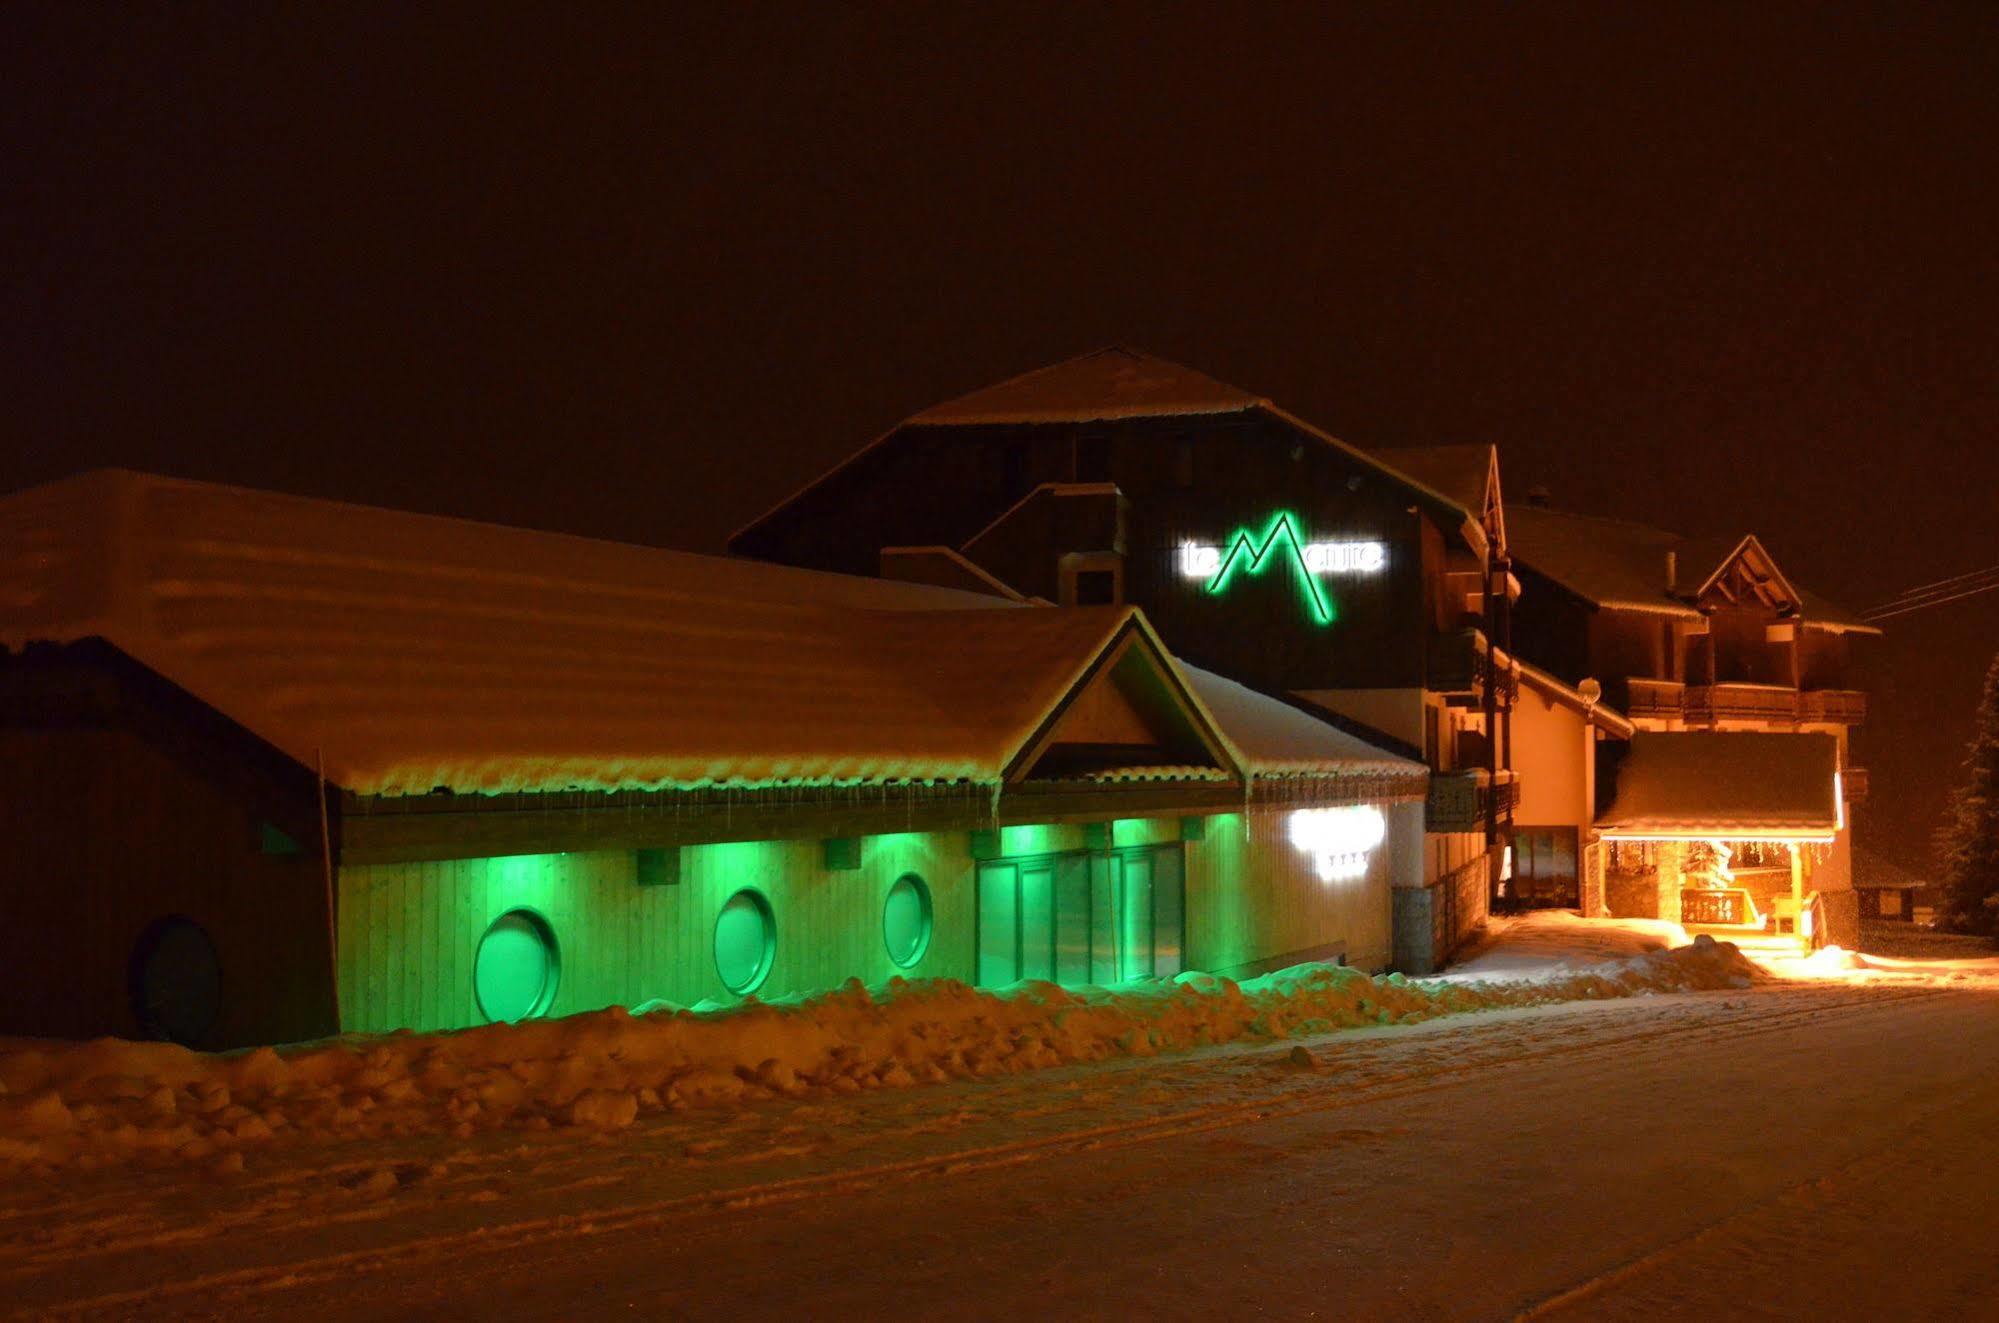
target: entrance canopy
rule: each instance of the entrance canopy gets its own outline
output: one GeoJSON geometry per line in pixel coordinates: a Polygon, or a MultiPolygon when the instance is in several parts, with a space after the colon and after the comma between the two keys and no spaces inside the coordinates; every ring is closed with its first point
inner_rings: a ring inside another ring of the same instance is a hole
{"type": "Polygon", "coordinates": [[[1640,732],[1633,734],[1629,751],[1618,771],[1615,798],[1595,824],[1607,839],[1831,840],[1842,824],[1836,738],[1832,735],[1753,732],[1640,732]]]}

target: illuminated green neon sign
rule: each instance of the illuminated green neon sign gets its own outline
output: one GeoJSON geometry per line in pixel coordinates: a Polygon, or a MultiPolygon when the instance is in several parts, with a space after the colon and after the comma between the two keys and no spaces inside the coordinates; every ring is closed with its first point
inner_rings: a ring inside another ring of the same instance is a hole
{"type": "Polygon", "coordinates": [[[1275,512],[1259,536],[1241,528],[1221,547],[1188,544],[1181,546],[1179,560],[1181,573],[1188,578],[1205,578],[1204,591],[1220,595],[1238,572],[1259,575],[1273,564],[1291,565],[1310,617],[1319,625],[1331,624],[1336,617],[1334,606],[1318,579],[1323,573],[1373,573],[1385,564],[1385,548],[1377,542],[1308,543],[1300,533],[1297,518],[1288,511],[1275,512]]]}

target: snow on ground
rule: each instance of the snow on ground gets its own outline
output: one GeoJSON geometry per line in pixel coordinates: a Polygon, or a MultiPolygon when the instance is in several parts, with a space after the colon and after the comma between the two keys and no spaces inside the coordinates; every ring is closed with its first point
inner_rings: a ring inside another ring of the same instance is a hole
{"type": "Polygon", "coordinates": [[[1539,910],[1516,916],[1493,916],[1479,942],[1442,976],[1446,982],[1545,980],[1606,963],[1690,946],[1694,940],[1679,924],[1653,919],[1585,919],[1568,910],[1539,910]]]}
{"type": "Polygon", "coordinates": [[[1242,982],[1191,972],[1173,980],[1070,990],[1034,981],[997,993],[946,980],[848,986],[816,997],[709,1012],[668,1007],[636,1015],[619,1008],[552,1020],[425,1035],[354,1036],[296,1047],[210,1055],[164,1044],[101,1040],[76,1045],[18,1040],[0,1046],[0,1174],[120,1165],[206,1164],[224,1174],[242,1170],[246,1155],[301,1142],[574,1127],[620,1131],[646,1114],[780,1097],[849,1094],[1247,1040],[1268,1040],[1552,1002],[1749,986],[1756,972],[1733,946],[1704,940],[1675,948],[1623,937],[1617,958],[1502,980],[1453,979],[1419,982],[1324,964],[1303,965],[1242,982]]]}

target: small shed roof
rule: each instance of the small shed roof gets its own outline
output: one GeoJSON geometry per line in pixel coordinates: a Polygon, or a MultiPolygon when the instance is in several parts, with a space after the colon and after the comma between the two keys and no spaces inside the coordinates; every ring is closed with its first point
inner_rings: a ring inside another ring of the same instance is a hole
{"type": "Polygon", "coordinates": [[[1604,834],[1625,837],[1652,835],[1733,838],[1830,837],[1838,828],[1841,813],[1836,786],[1837,740],[1828,734],[1767,732],[1637,732],[1617,773],[1615,798],[1595,824],[1604,834]]]}

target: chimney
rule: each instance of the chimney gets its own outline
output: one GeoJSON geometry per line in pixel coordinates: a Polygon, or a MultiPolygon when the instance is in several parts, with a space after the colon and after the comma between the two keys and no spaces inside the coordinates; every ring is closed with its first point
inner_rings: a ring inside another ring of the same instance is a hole
{"type": "Polygon", "coordinates": [[[1677,577],[1677,552],[1669,549],[1665,554],[1666,589],[1669,595],[1677,595],[1678,582],[1677,577]]]}

